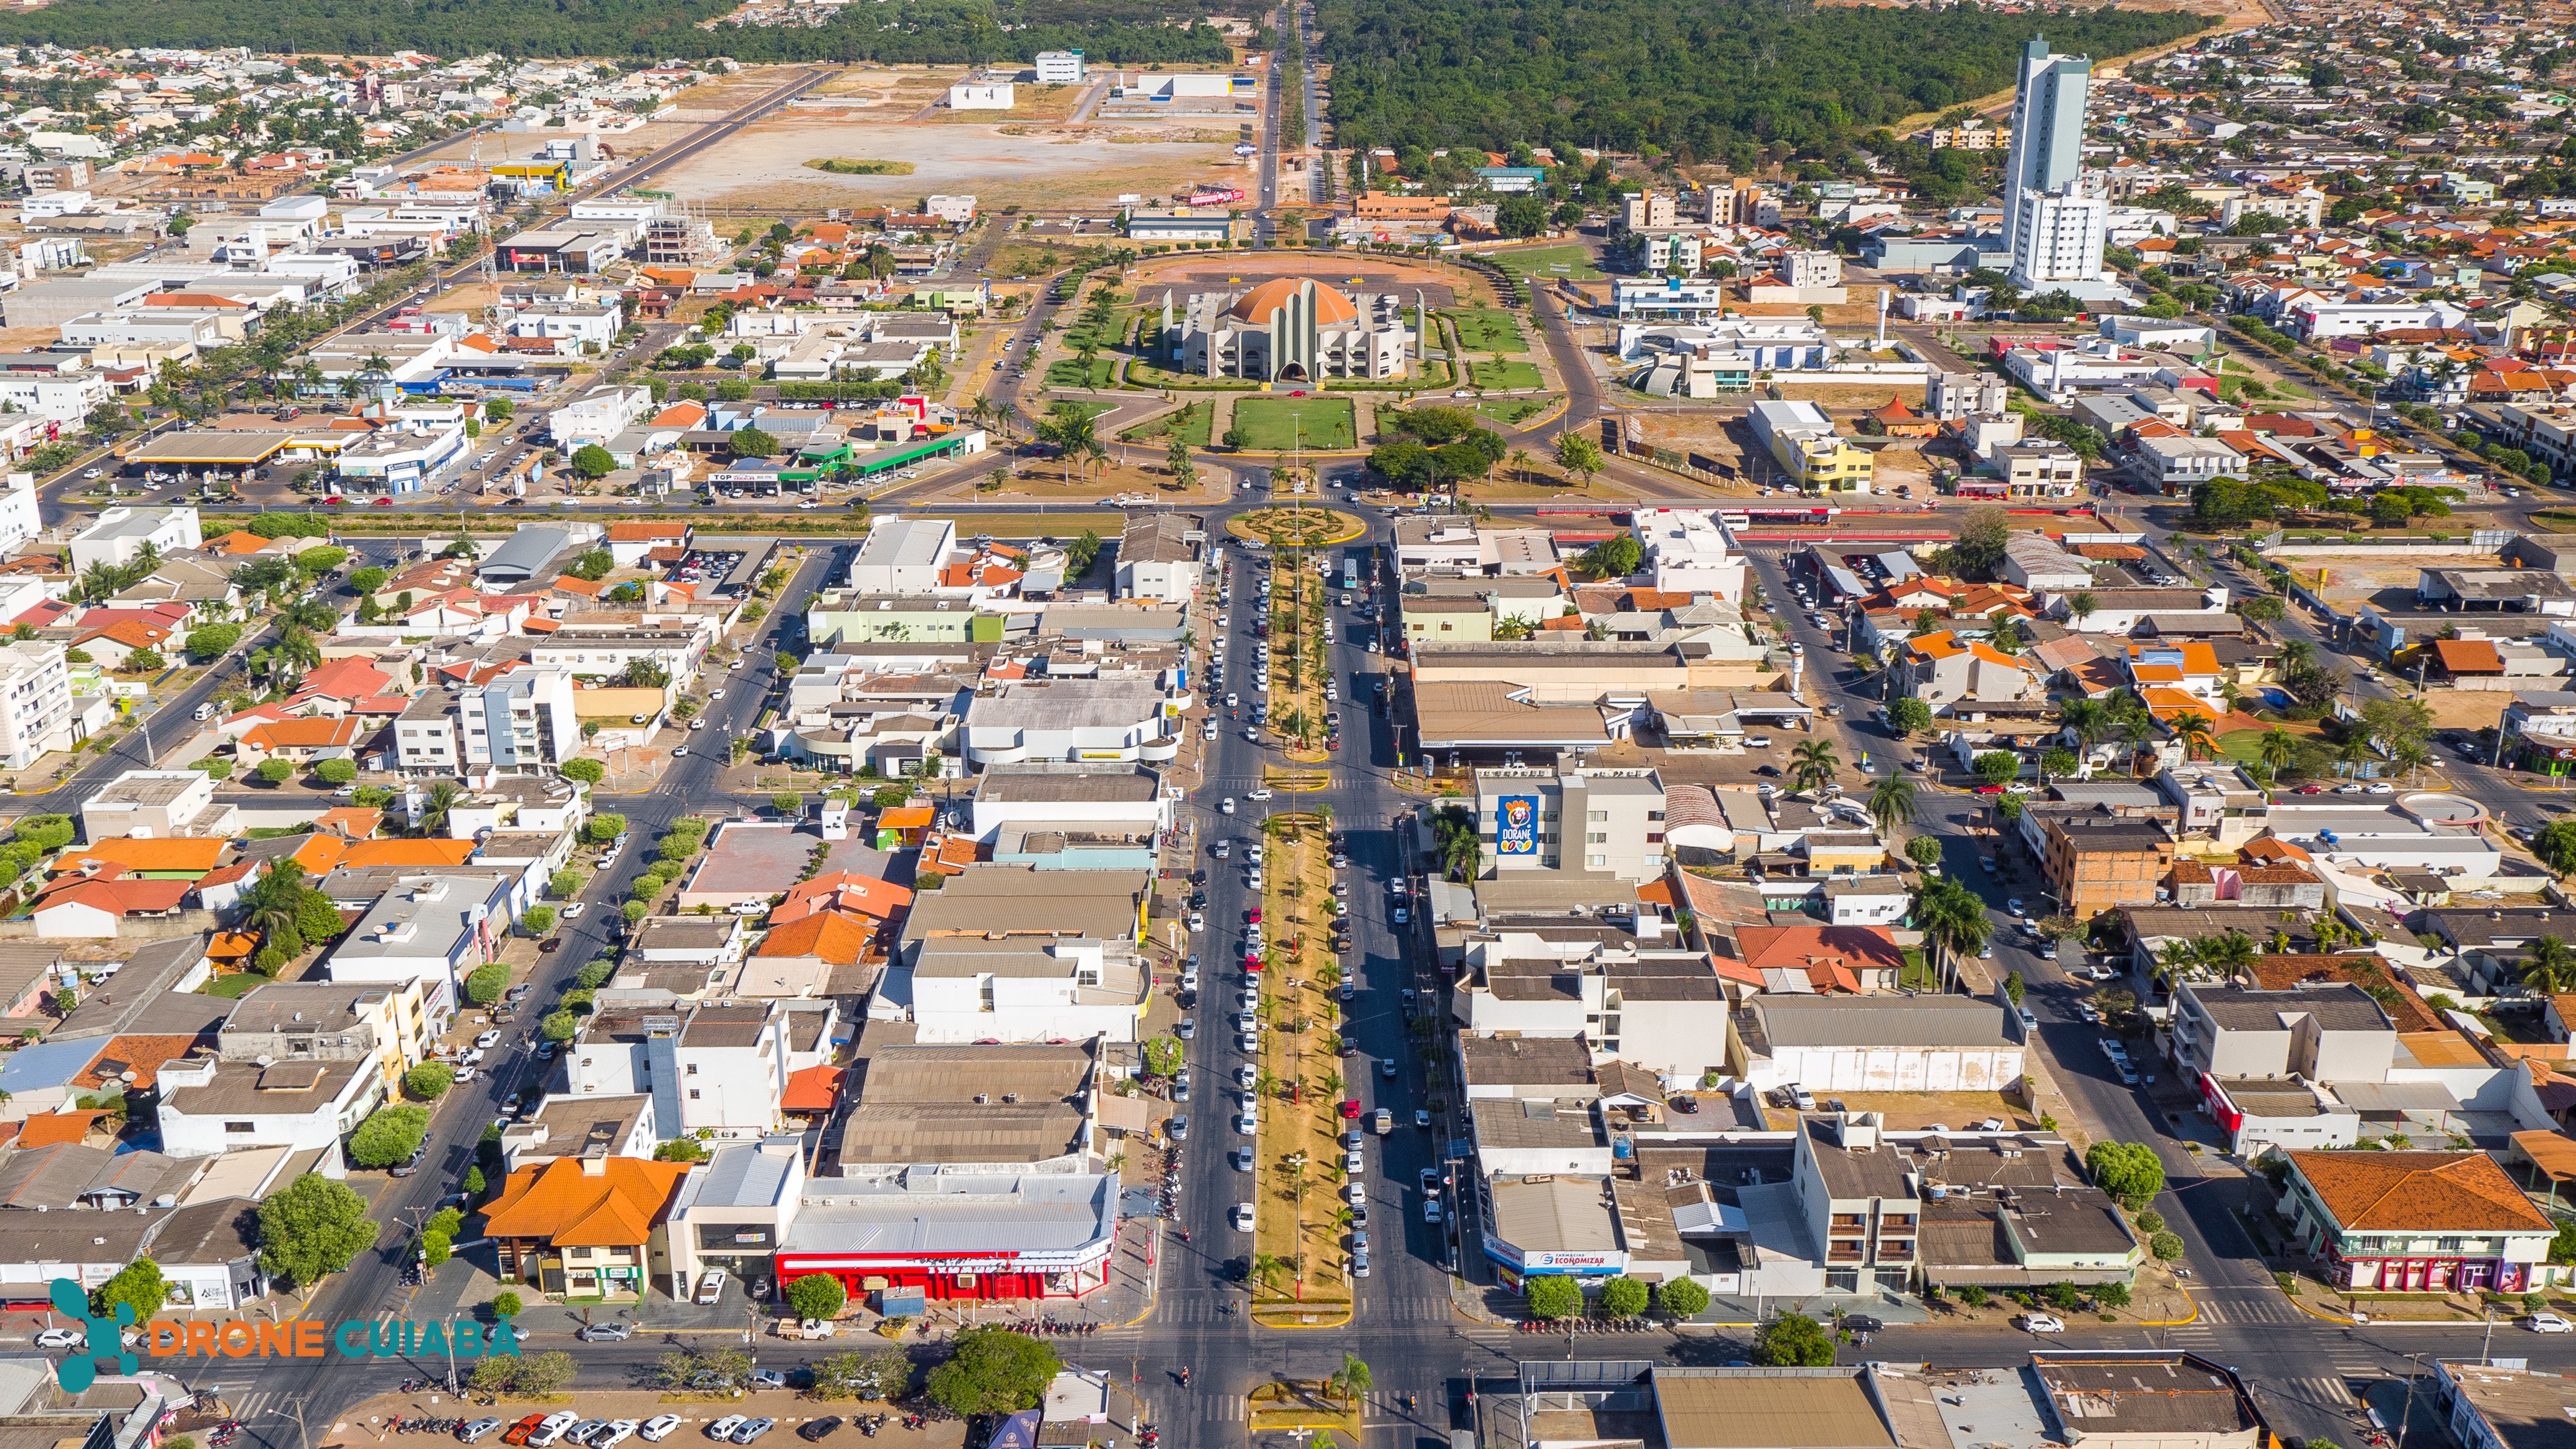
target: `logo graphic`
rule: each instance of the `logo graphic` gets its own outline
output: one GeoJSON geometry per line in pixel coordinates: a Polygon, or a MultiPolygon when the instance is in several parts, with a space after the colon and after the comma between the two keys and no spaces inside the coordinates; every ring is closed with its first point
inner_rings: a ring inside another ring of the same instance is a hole
{"type": "Polygon", "coordinates": [[[88,1297],[74,1280],[58,1277],[51,1282],[50,1297],[54,1310],[84,1322],[87,1335],[84,1349],[57,1364],[58,1385],[68,1393],[82,1393],[94,1384],[102,1356],[112,1362],[118,1375],[131,1376],[138,1372],[138,1356],[122,1349],[122,1330],[135,1324],[134,1310],[129,1303],[117,1303],[115,1319],[103,1318],[91,1314],[88,1297]]]}
{"type": "Polygon", "coordinates": [[[1536,854],[1538,847],[1538,797],[1526,795],[1500,796],[1497,806],[1497,828],[1496,851],[1499,856],[1527,856],[1536,854]]]}

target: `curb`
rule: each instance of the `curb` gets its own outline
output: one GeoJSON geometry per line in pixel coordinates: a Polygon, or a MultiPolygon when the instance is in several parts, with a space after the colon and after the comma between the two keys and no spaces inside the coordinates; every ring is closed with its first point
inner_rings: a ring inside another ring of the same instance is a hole
{"type": "Polygon", "coordinates": [[[2140,1326],[2149,1327],[2171,1327],[2186,1326],[2196,1323],[2201,1315],[2201,1306],[2196,1299],[2191,1297],[2189,1290],[2184,1289],[2185,1295],[2192,1308],[2192,1312],[2188,1317],[2169,1320],[2139,1320],[2140,1326]]]}
{"type": "Polygon", "coordinates": [[[1345,1307],[1338,1318],[1327,1322],[1305,1323],[1278,1323],[1267,1321],[1259,1309],[1247,1308],[1246,1314],[1255,1326],[1276,1331],[1287,1331],[1291,1332],[1325,1330],[1347,1327],[1353,1320],[1355,1308],[1345,1307]]]}

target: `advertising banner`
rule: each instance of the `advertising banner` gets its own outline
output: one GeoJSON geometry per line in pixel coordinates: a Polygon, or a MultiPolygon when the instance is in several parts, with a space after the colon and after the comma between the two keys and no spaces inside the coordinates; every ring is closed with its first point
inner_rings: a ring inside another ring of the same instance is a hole
{"type": "Polygon", "coordinates": [[[1498,798],[1496,854],[1507,857],[1536,855],[1538,847],[1539,797],[1532,795],[1509,795],[1498,798]]]}

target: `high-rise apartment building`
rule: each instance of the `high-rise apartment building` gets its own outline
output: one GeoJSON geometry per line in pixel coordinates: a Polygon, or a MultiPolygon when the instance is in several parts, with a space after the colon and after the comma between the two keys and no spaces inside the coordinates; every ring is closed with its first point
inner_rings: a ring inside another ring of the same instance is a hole
{"type": "Polygon", "coordinates": [[[2081,195],[2082,147],[2089,82],[2089,60],[2052,53],[2042,38],[2034,37],[2026,46],[2019,70],[2003,190],[2005,205],[2005,240],[2013,284],[2027,290],[2098,290],[2108,212],[2105,203],[2081,195]]]}

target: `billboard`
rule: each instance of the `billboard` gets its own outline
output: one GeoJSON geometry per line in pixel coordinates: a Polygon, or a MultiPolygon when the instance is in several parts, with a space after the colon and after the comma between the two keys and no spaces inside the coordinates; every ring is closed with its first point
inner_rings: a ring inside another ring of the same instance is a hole
{"type": "Polygon", "coordinates": [[[1507,857],[1536,855],[1538,846],[1539,797],[1533,795],[1508,795],[1499,797],[1496,807],[1496,854],[1507,857]]]}
{"type": "Polygon", "coordinates": [[[1193,206],[1239,203],[1245,199],[1245,193],[1237,188],[1203,190],[1191,193],[1186,203],[1193,206]]]}
{"type": "Polygon", "coordinates": [[[1528,1276],[1558,1275],[1577,1276],[1608,1276],[1625,1272],[1630,1257],[1625,1251],[1527,1251],[1491,1233],[1482,1235],[1482,1245],[1488,1259],[1517,1274],[1528,1276]]]}

